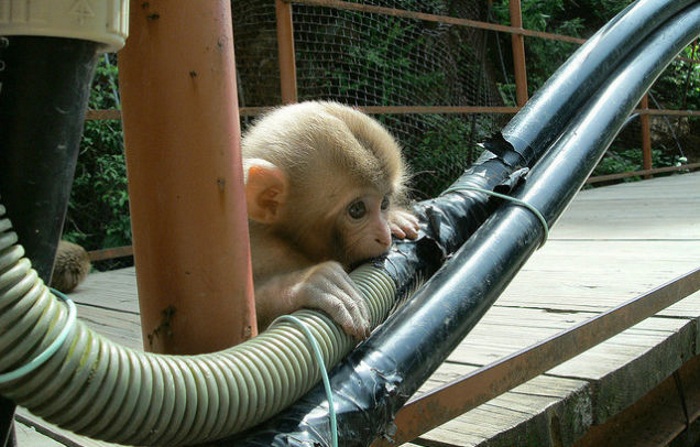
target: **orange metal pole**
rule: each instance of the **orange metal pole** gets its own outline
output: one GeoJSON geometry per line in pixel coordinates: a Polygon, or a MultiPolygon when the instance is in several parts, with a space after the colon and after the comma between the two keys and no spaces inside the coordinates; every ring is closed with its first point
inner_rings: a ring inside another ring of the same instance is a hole
{"type": "Polygon", "coordinates": [[[236,91],[231,13],[229,1],[153,0],[146,2],[131,0],[130,36],[125,48],[119,55],[119,63],[134,250],[145,350],[175,354],[189,354],[216,351],[250,338],[256,332],[249,247],[240,153],[240,129],[236,91]]]}
{"type": "Polygon", "coordinates": [[[287,104],[298,102],[295,56],[294,34],[293,29],[292,4],[281,0],[276,0],[277,37],[278,43],[278,55],[280,70],[280,80],[282,103],[287,104]]]}
{"type": "MultiPolygon", "coordinates": [[[[524,46],[524,36],[521,34],[512,34],[512,47],[514,66],[514,73],[516,84],[516,101],[518,106],[523,107],[528,99],[528,93],[526,67],[525,51],[524,46]]],[[[523,30],[521,6],[520,0],[510,0],[510,11],[511,27],[523,30]]]]}
{"type": "MultiPolygon", "coordinates": [[[[651,131],[650,118],[647,113],[641,113],[640,116],[643,159],[643,170],[651,170],[653,164],[651,140],[651,131]]],[[[640,105],[642,112],[649,110],[649,104],[648,95],[645,95],[642,99],[640,105]]],[[[651,178],[651,175],[646,175],[645,178],[651,178]]]]}

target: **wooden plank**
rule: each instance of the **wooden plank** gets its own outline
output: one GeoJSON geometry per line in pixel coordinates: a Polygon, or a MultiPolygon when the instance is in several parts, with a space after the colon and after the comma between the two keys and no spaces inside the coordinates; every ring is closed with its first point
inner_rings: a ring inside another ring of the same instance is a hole
{"type": "MultiPolygon", "coordinates": [[[[569,314],[549,313],[536,309],[499,309],[493,308],[455,350],[448,359],[453,362],[482,365],[498,359],[506,355],[529,346],[589,318],[592,314],[569,314]],[[501,316],[508,312],[510,316],[501,316]]],[[[671,336],[689,324],[685,319],[670,318],[644,322],[606,342],[614,346],[619,344],[630,347],[637,345],[645,349],[671,336]]]]}
{"type": "Polygon", "coordinates": [[[647,239],[683,240],[688,238],[697,241],[700,233],[700,195],[686,193],[690,191],[697,191],[700,186],[700,172],[656,179],[652,181],[630,183],[583,191],[576,198],[573,205],[567,210],[552,232],[552,237],[558,239],[578,238],[584,235],[588,238],[647,239]]]}
{"type": "Polygon", "coordinates": [[[651,447],[671,445],[696,445],[699,438],[697,427],[697,420],[700,402],[700,357],[695,357],[683,365],[676,375],[668,378],[651,392],[646,395],[629,408],[610,419],[605,425],[592,427],[590,431],[576,443],[576,447],[613,447],[628,445],[638,447],[651,447]],[[670,444],[682,433],[681,442],[670,444]],[[688,427],[688,419],[694,427],[683,433],[688,427]],[[687,408],[683,407],[680,389],[687,408]]]}
{"type": "MultiPolygon", "coordinates": [[[[567,444],[584,434],[590,426],[590,420],[581,418],[581,414],[588,414],[592,405],[587,391],[588,383],[581,381],[541,376],[524,384],[425,434],[413,442],[419,445],[492,446],[536,445],[541,446],[550,445],[550,438],[553,431],[567,444]]],[[[442,375],[446,364],[435,374],[442,375]]]]}
{"type": "Polygon", "coordinates": [[[542,253],[536,253],[495,304],[496,306],[540,308],[565,311],[603,311],[695,268],[700,258],[700,242],[686,243],[615,241],[593,244],[569,241],[556,243],[556,247],[545,247],[542,253]],[[648,254],[640,258],[640,252],[648,254]]]}
{"type": "Polygon", "coordinates": [[[135,271],[133,267],[113,271],[93,273],[88,276],[85,282],[70,294],[70,298],[77,304],[78,312],[78,318],[95,331],[115,342],[134,349],[143,349],[141,327],[138,304],[138,295],[136,291],[136,280],[135,271]]]}
{"type": "Polygon", "coordinates": [[[15,426],[15,430],[18,446],[45,447],[60,447],[65,445],[39,432],[32,426],[28,426],[16,421],[15,426]]]}
{"type": "MultiPolygon", "coordinates": [[[[501,297],[472,332],[420,390],[419,394],[454,379],[477,367],[517,351],[695,268],[700,261],[700,195],[678,195],[679,191],[700,191],[700,173],[582,191],[553,231],[549,243],[533,256],[501,297]]],[[[540,376],[432,431],[408,445],[503,446],[571,445],[592,423],[606,420],[633,402],[690,357],[699,353],[700,292],[654,317],[540,376]]],[[[140,349],[141,340],[135,270],[131,268],[112,272],[94,273],[70,296],[78,303],[80,319],[100,333],[124,345],[140,349]]]]}
{"type": "MultiPolygon", "coordinates": [[[[524,347],[592,315],[608,309],[697,267],[700,253],[700,196],[678,198],[676,192],[698,190],[700,174],[583,191],[552,232],[549,243],[534,255],[510,286],[448,360],[468,368],[487,363],[524,347]]],[[[581,390],[594,405],[576,407],[566,394],[558,401],[581,421],[602,421],[629,405],[670,374],[686,360],[697,353],[700,294],[695,294],[653,318],[541,376],[556,380],[566,377],[588,385],[581,390]]],[[[532,413],[528,422],[515,423],[517,412],[525,416],[528,405],[537,406],[538,399],[526,393],[519,394],[526,402],[519,402],[512,397],[520,387],[478,408],[485,411],[472,423],[459,423],[467,416],[477,414],[476,409],[413,442],[419,445],[461,446],[524,445],[571,445],[577,436],[561,437],[567,430],[555,429],[558,423],[547,422],[542,413],[532,413]],[[499,409],[487,411],[499,398],[504,402],[499,409]],[[549,429],[550,437],[544,436],[545,426],[549,429]]],[[[449,380],[450,375],[441,368],[420,391],[425,392],[449,380]]],[[[538,393],[548,393],[547,385],[538,384],[538,393]]]]}
{"type": "Polygon", "coordinates": [[[113,271],[92,273],[86,278],[85,282],[78,286],[69,296],[75,302],[84,305],[116,310],[133,314],[138,315],[139,311],[138,304],[138,295],[136,287],[136,276],[135,269],[132,267],[113,271]]]}
{"type": "Polygon", "coordinates": [[[697,322],[680,319],[652,318],[636,326],[637,330],[647,328],[642,332],[628,331],[610,340],[551,370],[548,374],[563,377],[583,379],[596,383],[593,388],[593,399],[598,404],[594,407],[593,420],[596,424],[604,423],[607,419],[625,409],[650,391],[695,355],[697,332],[697,322]],[[672,331],[670,335],[664,334],[664,328],[672,331]]]}
{"type": "MultiPolygon", "coordinates": [[[[39,417],[34,415],[24,408],[18,407],[16,412],[15,419],[19,424],[17,425],[33,428],[33,431],[23,430],[23,436],[28,442],[19,446],[25,445],[33,447],[35,442],[44,442],[46,437],[50,438],[59,445],[74,447],[116,447],[118,444],[109,443],[88,438],[71,432],[58,427],[45,421],[39,417]]],[[[50,443],[48,445],[54,447],[50,443]]]]}
{"type": "Polygon", "coordinates": [[[143,348],[140,318],[136,315],[130,313],[118,312],[110,310],[88,306],[78,305],[78,318],[89,327],[101,335],[106,337],[114,342],[133,349],[142,350],[143,348]]]}
{"type": "Polygon", "coordinates": [[[700,314],[700,292],[698,292],[659,313],[658,315],[671,318],[697,318],[700,314]]]}
{"type": "Polygon", "coordinates": [[[103,260],[118,258],[122,257],[133,256],[133,246],[120,246],[122,247],[117,247],[98,250],[88,252],[89,258],[92,262],[103,260]]]}
{"type": "MultiPolygon", "coordinates": [[[[416,443],[428,445],[484,446],[531,445],[570,445],[585,432],[596,416],[596,409],[606,408],[613,414],[635,401],[664,378],[664,371],[670,373],[683,363],[680,359],[689,357],[667,346],[674,340],[678,341],[677,328],[689,329],[682,320],[664,319],[660,322],[650,319],[606,343],[607,347],[593,359],[585,359],[583,367],[576,367],[576,371],[586,370],[586,363],[598,364],[617,377],[603,377],[596,379],[577,380],[583,386],[573,390],[562,387],[552,389],[551,384],[559,382],[542,383],[544,379],[559,381],[556,377],[541,376],[421,437],[416,443]],[[542,410],[548,401],[541,399],[542,395],[556,396],[556,410],[542,410]],[[632,380],[641,375],[648,385],[641,385],[639,380],[632,380]],[[606,384],[607,388],[597,389],[600,383],[606,384]],[[632,390],[636,394],[630,395],[624,392],[632,390]],[[648,359],[655,354],[657,359],[648,359]],[[675,334],[668,338],[668,332],[675,334]],[[645,351],[641,356],[637,351],[645,351]],[[477,422],[469,421],[473,417],[477,422]]],[[[445,363],[424,387],[423,391],[453,380],[459,375],[472,371],[474,366],[445,363]]],[[[678,343],[686,349],[692,349],[693,343],[686,340],[678,343]]],[[[687,332],[695,333],[694,328],[687,332]]]]}

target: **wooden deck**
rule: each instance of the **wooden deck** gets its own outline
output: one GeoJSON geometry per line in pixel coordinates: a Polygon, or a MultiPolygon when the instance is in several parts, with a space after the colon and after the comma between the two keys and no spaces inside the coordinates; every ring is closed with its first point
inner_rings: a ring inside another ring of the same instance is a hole
{"type": "MultiPolygon", "coordinates": [[[[700,266],[700,172],[583,191],[553,230],[548,243],[534,255],[500,299],[423,388],[422,393],[544,339],[700,266]]],[[[650,410],[645,430],[625,431],[632,425],[615,421],[628,408],[675,373],[684,364],[695,364],[700,348],[700,292],[688,298],[602,344],[426,434],[407,445],[434,446],[480,446],[665,445],[677,435],[677,429],[669,428],[650,410]],[[596,437],[596,425],[618,423],[617,434],[625,443],[607,434],[596,437]]],[[[128,346],[141,347],[134,269],[94,274],[71,296],[79,305],[79,316],[101,332],[128,346]]],[[[107,445],[69,434],[39,424],[37,429],[50,433],[57,441],[39,435],[32,426],[32,416],[20,411],[18,429],[20,446],[107,445]]],[[[677,375],[689,392],[700,379],[677,375]]],[[[677,412],[684,419],[679,401],[672,401],[665,412],[677,412]]],[[[690,418],[699,410],[700,402],[689,403],[690,418]]]]}

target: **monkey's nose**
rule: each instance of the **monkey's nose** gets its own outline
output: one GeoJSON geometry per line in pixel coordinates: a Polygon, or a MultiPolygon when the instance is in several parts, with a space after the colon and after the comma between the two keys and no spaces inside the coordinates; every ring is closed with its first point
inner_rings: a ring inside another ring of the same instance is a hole
{"type": "Polygon", "coordinates": [[[383,248],[384,249],[388,249],[390,245],[390,242],[384,241],[386,240],[380,239],[379,238],[375,240],[377,244],[383,248]]]}
{"type": "Polygon", "coordinates": [[[386,231],[382,232],[382,233],[377,235],[375,241],[384,249],[388,249],[390,246],[392,242],[392,238],[390,229],[387,227],[386,231]]]}

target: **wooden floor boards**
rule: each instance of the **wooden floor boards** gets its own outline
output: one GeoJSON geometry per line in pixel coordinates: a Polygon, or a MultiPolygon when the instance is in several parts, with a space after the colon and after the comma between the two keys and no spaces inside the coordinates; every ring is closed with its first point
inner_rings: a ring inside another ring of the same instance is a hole
{"type": "MultiPolygon", "coordinates": [[[[552,231],[548,243],[531,258],[501,297],[449,358],[421,389],[419,394],[544,339],[700,266],[700,172],[589,190],[580,193],[552,231]]],[[[696,294],[573,359],[422,436],[408,445],[423,446],[568,446],[579,440],[593,425],[603,423],[634,403],[698,353],[699,340],[700,294],[696,294]]],[[[71,296],[78,304],[80,318],[101,333],[127,346],[142,347],[134,268],[92,275],[71,296]]],[[[102,444],[76,438],[69,441],[57,435],[57,442],[42,438],[27,425],[45,425],[20,412],[19,436],[24,445],[78,445],[93,446],[102,444]]]]}

